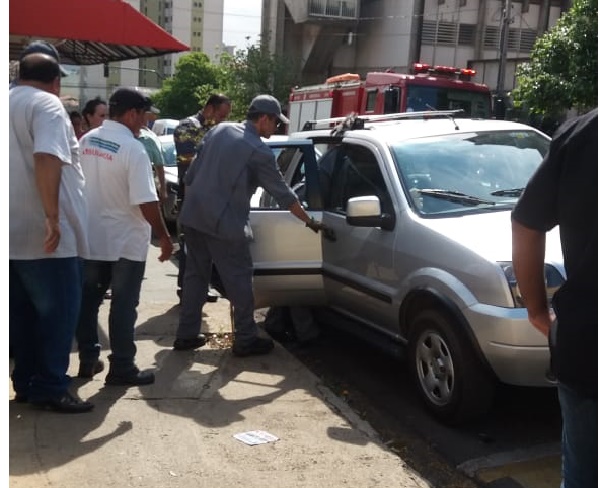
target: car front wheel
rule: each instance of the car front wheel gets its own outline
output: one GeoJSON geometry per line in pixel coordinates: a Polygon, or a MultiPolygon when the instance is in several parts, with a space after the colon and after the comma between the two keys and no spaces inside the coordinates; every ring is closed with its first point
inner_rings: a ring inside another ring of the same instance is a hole
{"type": "Polygon", "coordinates": [[[432,309],[420,312],[414,317],[411,323],[408,346],[411,376],[421,398],[430,412],[440,420],[448,424],[458,424],[474,419],[488,410],[491,404],[494,390],[493,381],[473,351],[472,346],[453,322],[445,313],[432,309]]]}

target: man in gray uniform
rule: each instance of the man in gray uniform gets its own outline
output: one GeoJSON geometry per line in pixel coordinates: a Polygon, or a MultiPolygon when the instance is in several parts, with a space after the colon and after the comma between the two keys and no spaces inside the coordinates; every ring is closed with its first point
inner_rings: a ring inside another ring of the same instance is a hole
{"type": "Polygon", "coordinates": [[[259,95],[252,100],[245,123],[221,123],[207,133],[198,149],[196,157],[185,176],[186,196],[180,215],[180,222],[186,235],[187,263],[184,279],[179,324],[173,348],[177,350],[190,350],[203,346],[207,340],[200,332],[202,312],[211,275],[211,264],[214,263],[221,277],[228,298],[233,306],[235,329],[233,355],[240,356],[265,354],[273,350],[273,342],[269,339],[258,337],[254,315],[254,302],[252,286],[253,266],[248,241],[244,229],[249,217],[250,199],[259,185],[265,188],[277,201],[281,208],[286,208],[316,233],[323,228],[321,223],[314,220],[304,211],[295,194],[284,181],[271,150],[260,138],[273,135],[281,123],[290,123],[282,113],[279,102],[271,95],[259,95]]]}

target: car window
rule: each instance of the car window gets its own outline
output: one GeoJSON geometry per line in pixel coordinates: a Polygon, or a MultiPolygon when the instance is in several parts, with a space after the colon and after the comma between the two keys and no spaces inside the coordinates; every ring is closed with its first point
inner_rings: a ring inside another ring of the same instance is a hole
{"type": "MultiPolygon", "coordinates": [[[[305,177],[305,153],[302,148],[293,146],[287,147],[279,147],[271,145],[271,149],[274,153],[279,170],[284,175],[284,179],[296,194],[304,207],[310,210],[310,204],[306,196],[305,177]]],[[[268,208],[275,209],[279,207],[275,199],[261,188],[257,189],[260,197],[254,199],[255,206],[262,208],[268,208]]]]}
{"type": "Polygon", "coordinates": [[[176,151],[174,143],[173,144],[172,140],[168,142],[161,141],[163,152],[165,162],[165,166],[173,167],[177,166],[176,159],[176,151]]]}
{"type": "MultiPolygon", "coordinates": [[[[372,151],[365,147],[351,144],[343,144],[322,157],[320,171],[323,175],[327,174],[329,182],[323,184],[325,208],[331,211],[345,213],[347,202],[350,198],[361,196],[369,196],[373,195],[379,197],[383,212],[391,212],[391,199],[380,168],[376,158],[372,151]]],[[[320,179],[323,183],[324,176],[320,179]]]]}
{"type": "Polygon", "coordinates": [[[402,181],[408,193],[408,199],[419,212],[428,215],[458,211],[480,211],[486,207],[513,205],[520,196],[520,192],[541,162],[549,147],[549,141],[535,131],[498,131],[451,135],[406,141],[391,146],[392,153],[402,181]],[[475,197],[488,202],[477,205],[466,206],[464,201],[446,199],[422,190],[438,190],[475,197]]]}

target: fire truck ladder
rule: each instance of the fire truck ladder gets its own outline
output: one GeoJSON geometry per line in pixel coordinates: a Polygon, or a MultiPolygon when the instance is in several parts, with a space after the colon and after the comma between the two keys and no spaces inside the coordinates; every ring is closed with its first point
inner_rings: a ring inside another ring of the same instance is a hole
{"type": "Polygon", "coordinates": [[[443,117],[452,119],[459,114],[464,113],[464,109],[458,109],[454,110],[438,110],[415,112],[409,112],[369,115],[361,115],[353,114],[343,117],[337,117],[313,120],[306,121],[301,131],[332,128],[337,132],[348,130],[352,130],[363,129],[366,122],[377,122],[398,120],[421,119],[426,119],[443,117]]]}

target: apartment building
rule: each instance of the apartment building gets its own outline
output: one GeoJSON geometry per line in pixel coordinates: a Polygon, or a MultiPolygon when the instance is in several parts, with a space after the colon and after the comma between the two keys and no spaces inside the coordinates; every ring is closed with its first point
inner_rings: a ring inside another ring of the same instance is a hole
{"type": "Polygon", "coordinates": [[[438,65],[475,68],[478,72],[473,81],[485,83],[494,90],[499,84],[500,59],[503,58],[504,77],[500,77],[504,90],[514,88],[516,65],[527,60],[536,38],[555,24],[561,14],[570,7],[570,0],[523,0],[519,1],[497,0],[263,0],[261,35],[263,39],[268,39],[271,52],[282,53],[298,61],[303,84],[318,83],[333,75],[348,72],[364,74],[370,71],[391,69],[400,72],[407,72],[415,61],[438,65]],[[502,31],[507,33],[506,49],[501,48],[502,31]]]}
{"type": "MultiPolygon", "coordinates": [[[[222,42],[223,32],[224,0],[124,0],[182,42],[191,47],[191,51],[200,51],[206,53],[211,60],[217,60],[225,49],[222,42]]],[[[62,81],[62,96],[70,96],[79,100],[80,109],[89,100],[97,96],[107,99],[114,88],[118,86],[136,86],[150,93],[160,88],[164,79],[172,75],[177,61],[186,52],[167,55],[110,63],[107,70],[104,65],[74,66],[71,75],[62,81]]]]}

